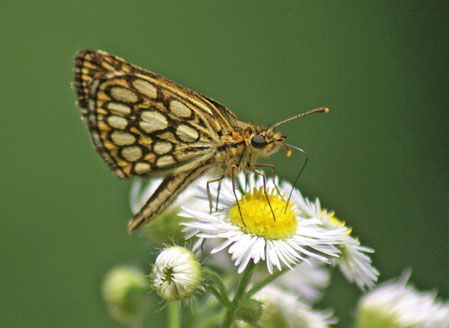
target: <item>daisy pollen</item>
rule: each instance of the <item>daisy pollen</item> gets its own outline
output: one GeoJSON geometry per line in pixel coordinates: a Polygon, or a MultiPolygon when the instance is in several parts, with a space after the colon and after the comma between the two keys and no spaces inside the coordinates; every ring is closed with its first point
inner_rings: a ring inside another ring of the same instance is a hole
{"type": "Polygon", "coordinates": [[[297,226],[297,221],[296,214],[291,205],[277,195],[277,191],[273,189],[265,194],[263,187],[257,188],[253,188],[253,192],[245,193],[242,198],[231,207],[229,216],[231,222],[250,234],[268,239],[281,239],[290,236],[295,233],[297,226]],[[270,204],[266,201],[268,197],[270,204]]]}

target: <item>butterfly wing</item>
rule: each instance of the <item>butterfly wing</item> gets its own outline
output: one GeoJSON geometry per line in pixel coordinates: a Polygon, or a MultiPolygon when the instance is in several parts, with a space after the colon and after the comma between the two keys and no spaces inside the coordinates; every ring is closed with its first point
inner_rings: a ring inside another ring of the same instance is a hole
{"type": "Polygon", "coordinates": [[[127,178],[135,176],[157,176],[188,171],[213,156],[214,148],[220,141],[220,134],[227,133],[232,129],[229,121],[235,119],[234,115],[222,105],[193,91],[178,85],[156,74],[133,65],[119,58],[100,51],[82,50],[75,57],[75,80],[74,85],[77,93],[78,103],[95,148],[118,178],[127,178]]]}
{"type": "Polygon", "coordinates": [[[164,180],[140,211],[129,221],[129,231],[133,232],[141,225],[147,223],[159,215],[171,204],[178,194],[194,180],[214,165],[214,153],[219,146],[222,135],[234,135],[238,138],[242,123],[224,106],[213,100],[168,80],[156,74],[133,65],[120,58],[101,51],[80,50],[75,57],[75,78],[74,85],[83,119],[89,131],[93,145],[118,178],[129,178],[135,176],[152,176],[165,175],[164,180]]]}

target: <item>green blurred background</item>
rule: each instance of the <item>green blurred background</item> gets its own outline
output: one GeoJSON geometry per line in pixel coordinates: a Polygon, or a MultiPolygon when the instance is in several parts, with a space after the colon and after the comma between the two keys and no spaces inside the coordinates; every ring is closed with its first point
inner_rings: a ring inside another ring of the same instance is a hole
{"type": "MultiPolygon", "coordinates": [[[[71,88],[73,56],[81,48],[103,49],[224,103],[244,121],[269,124],[316,107],[329,106],[331,113],[301,119],[281,126],[290,143],[305,148],[311,160],[298,185],[308,197],[319,196],[323,204],[351,226],[364,244],[375,248],[374,264],[381,272],[381,280],[398,276],[405,268],[413,268],[412,281],[421,289],[437,288],[444,299],[449,297],[448,215],[449,27],[449,5],[447,1],[200,1],[84,1],[20,1],[3,3],[1,12],[2,76],[0,83],[3,97],[1,126],[2,154],[0,243],[1,257],[0,326],[5,327],[121,327],[108,316],[99,296],[99,283],[104,273],[115,264],[134,263],[148,271],[151,251],[142,240],[127,233],[129,183],[117,180],[94,151],[75,104],[74,92],[71,88]]],[[[335,273],[322,307],[334,307],[342,328],[349,326],[359,291],[335,273]]],[[[272,159],[282,178],[293,180],[302,159],[297,153],[289,160],[282,153],[272,159]]]]}

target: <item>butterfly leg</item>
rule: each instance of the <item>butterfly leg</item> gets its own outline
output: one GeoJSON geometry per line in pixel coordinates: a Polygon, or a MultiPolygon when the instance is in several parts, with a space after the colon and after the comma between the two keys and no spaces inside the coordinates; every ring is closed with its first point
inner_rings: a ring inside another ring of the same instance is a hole
{"type": "Polygon", "coordinates": [[[258,174],[262,177],[263,181],[264,194],[265,194],[267,202],[269,206],[273,216],[274,221],[276,221],[275,213],[274,212],[270,202],[269,199],[267,192],[266,183],[266,178],[264,173],[263,172],[256,169],[256,170],[253,171],[258,174]]]}
{"type": "Polygon", "coordinates": [[[244,192],[246,193],[248,191],[249,179],[249,173],[247,172],[245,172],[245,181],[244,192]]]}
{"type": "MultiPolygon", "coordinates": [[[[209,203],[210,209],[210,213],[212,213],[213,208],[212,195],[210,190],[210,186],[209,184],[214,182],[219,181],[219,185],[218,190],[217,192],[219,193],[221,186],[221,180],[225,177],[221,176],[218,176],[207,181],[207,192],[209,203]]],[[[216,209],[217,211],[218,205],[218,193],[217,195],[216,209]]]]}
{"type": "Polygon", "coordinates": [[[170,175],[166,176],[151,196],[136,215],[128,222],[128,229],[130,234],[137,230],[140,226],[148,223],[164,212],[167,208],[185,188],[199,176],[205,172],[211,167],[206,163],[193,170],[170,175]]]}
{"type": "Polygon", "coordinates": [[[241,211],[241,210],[238,198],[236,192],[235,176],[235,172],[236,168],[238,171],[238,167],[234,164],[231,166],[231,170],[232,188],[233,192],[235,197],[241,220],[244,226],[246,227],[241,211]]]}
{"type": "Polygon", "coordinates": [[[274,177],[276,176],[275,167],[274,165],[270,164],[256,164],[255,167],[264,168],[270,168],[272,171],[273,183],[278,194],[278,196],[282,198],[280,191],[275,181],[274,177]]]}
{"type": "Polygon", "coordinates": [[[220,194],[222,182],[222,180],[219,180],[219,181],[217,189],[216,204],[216,209],[214,210],[218,211],[219,196],[220,194]]]}

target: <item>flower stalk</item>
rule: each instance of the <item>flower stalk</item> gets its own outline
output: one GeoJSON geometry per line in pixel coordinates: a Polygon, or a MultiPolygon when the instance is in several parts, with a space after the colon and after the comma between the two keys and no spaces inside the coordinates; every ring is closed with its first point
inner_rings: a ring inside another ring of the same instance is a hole
{"type": "Polygon", "coordinates": [[[264,279],[255,284],[247,293],[246,296],[248,298],[252,297],[255,294],[273,281],[286,272],[290,270],[289,268],[284,268],[283,270],[279,271],[276,272],[271,275],[268,276],[264,279]]]}
{"type": "Polygon", "coordinates": [[[206,282],[211,291],[220,303],[227,307],[229,307],[231,304],[227,291],[219,275],[207,267],[203,267],[203,275],[206,280],[206,282]],[[214,287],[211,283],[211,282],[216,285],[214,287]]]}
{"type": "Polygon", "coordinates": [[[169,302],[168,303],[168,320],[169,328],[180,328],[180,302],[178,301],[171,301],[169,302]]]}
{"type": "Polygon", "coordinates": [[[256,265],[250,262],[247,267],[243,274],[242,278],[240,282],[233,300],[230,306],[227,310],[225,317],[223,321],[222,328],[230,328],[233,323],[236,319],[236,313],[240,304],[245,298],[245,292],[253,274],[255,269],[256,265]]]}

